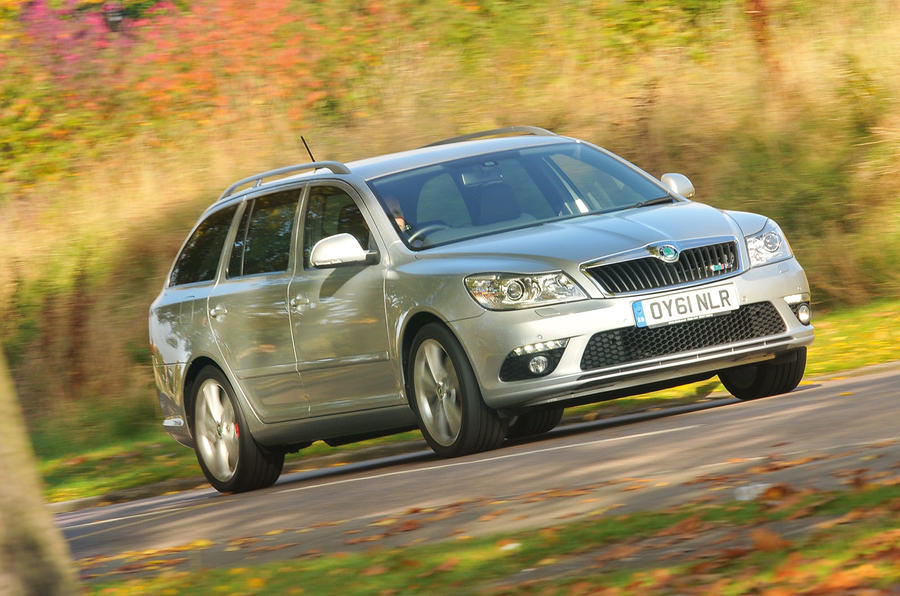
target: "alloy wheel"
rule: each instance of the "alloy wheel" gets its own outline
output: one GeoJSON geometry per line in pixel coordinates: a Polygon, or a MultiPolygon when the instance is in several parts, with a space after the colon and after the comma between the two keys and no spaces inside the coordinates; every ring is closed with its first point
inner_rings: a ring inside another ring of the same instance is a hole
{"type": "Polygon", "coordinates": [[[214,477],[223,482],[229,481],[234,475],[237,466],[239,454],[239,428],[236,422],[234,409],[225,389],[214,379],[207,379],[200,387],[196,408],[197,448],[207,467],[214,477]]]}
{"type": "Polygon", "coordinates": [[[414,360],[413,375],[416,402],[421,420],[434,440],[442,446],[451,446],[458,438],[462,425],[461,389],[457,372],[448,353],[440,343],[430,337],[420,344],[414,360]]]}

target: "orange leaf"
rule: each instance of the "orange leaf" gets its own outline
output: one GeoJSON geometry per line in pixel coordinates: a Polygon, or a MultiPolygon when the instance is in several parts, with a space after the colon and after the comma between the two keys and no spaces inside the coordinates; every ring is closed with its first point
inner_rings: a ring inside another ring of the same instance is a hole
{"type": "Polygon", "coordinates": [[[450,571],[454,569],[459,565],[460,559],[455,557],[451,557],[433,569],[436,571],[445,572],[450,571]]]}
{"type": "Polygon", "coordinates": [[[362,571],[362,575],[367,576],[373,576],[382,575],[389,572],[390,570],[387,566],[383,565],[375,565],[362,571]]]}
{"type": "Polygon", "coordinates": [[[780,500],[788,496],[796,493],[797,491],[788,485],[783,483],[775,484],[769,487],[762,493],[761,497],[765,500],[780,500]]]}
{"type": "Polygon", "coordinates": [[[782,536],[773,531],[763,528],[752,530],[750,536],[753,544],[756,549],[765,552],[772,552],[786,548],[791,544],[782,537],[782,536]]]}

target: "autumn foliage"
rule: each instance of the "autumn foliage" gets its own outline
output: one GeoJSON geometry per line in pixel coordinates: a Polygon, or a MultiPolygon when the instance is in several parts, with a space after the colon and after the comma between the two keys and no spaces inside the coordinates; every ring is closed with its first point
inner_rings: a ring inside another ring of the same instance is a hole
{"type": "Polygon", "coordinates": [[[350,160],[414,147],[457,134],[517,124],[533,124],[594,141],[630,159],[654,175],[680,170],[694,180],[699,199],[721,208],[763,212],[779,222],[810,279],[815,309],[856,305],[898,295],[900,248],[900,212],[895,180],[900,161],[900,67],[895,0],[843,0],[824,4],[808,0],[647,0],[643,2],[584,1],[563,3],[493,0],[259,0],[0,0],[0,246],[0,339],[29,419],[56,407],[64,412],[63,431],[74,426],[74,403],[92,424],[115,416],[97,416],[97,407],[135,407],[124,417],[138,427],[155,416],[146,337],[146,310],[197,213],[230,182],[255,172],[308,159],[299,135],[307,135],[317,159],[350,160]]]}
{"type": "Polygon", "coordinates": [[[0,132],[0,192],[22,194],[34,180],[71,172],[89,158],[102,156],[116,140],[136,136],[144,126],[168,134],[173,126],[183,131],[185,122],[200,128],[240,123],[248,106],[269,106],[299,125],[315,107],[337,103],[347,93],[358,70],[373,62],[381,33],[379,5],[362,5],[339,27],[330,23],[326,8],[284,0],[267,0],[251,3],[234,0],[203,0],[179,6],[169,2],[132,2],[123,6],[98,2],[36,0],[32,2],[6,2],[0,10],[4,35],[0,36],[0,132]],[[353,60],[338,60],[334,47],[353,60]],[[121,21],[109,20],[114,12],[121,21]]]}

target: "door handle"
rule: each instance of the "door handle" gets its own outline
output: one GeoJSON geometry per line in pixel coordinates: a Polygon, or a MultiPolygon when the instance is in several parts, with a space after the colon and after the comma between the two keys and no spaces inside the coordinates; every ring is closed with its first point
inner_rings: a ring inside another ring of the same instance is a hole
{"type": "Polygon", "coordinates": [[[302,311],[304,306],[309,305],[310,301],[306,296],[302,295],[298,295],[290,300],[290,307],[294,312],[299,313],[302,311]]]}
{"type": "Polygon", "coordinates": [[[219,320],[227,314],[227,309],[222,305],[217,305],[210,309],[209,312],[210,317],[215,318],[213,319],[219,320]]]}

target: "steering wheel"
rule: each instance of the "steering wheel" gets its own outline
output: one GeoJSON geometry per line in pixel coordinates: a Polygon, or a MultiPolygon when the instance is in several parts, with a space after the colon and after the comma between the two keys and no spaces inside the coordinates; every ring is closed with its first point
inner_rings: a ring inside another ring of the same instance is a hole
{"type": "Polygon", "coordinates": [[[442,229],[448,229],[451,227],[449,225],[438,223],[433,223],[425,226],[415,231],[408,236],[408,242],[411,243],[432,232],[442,229]]]}

